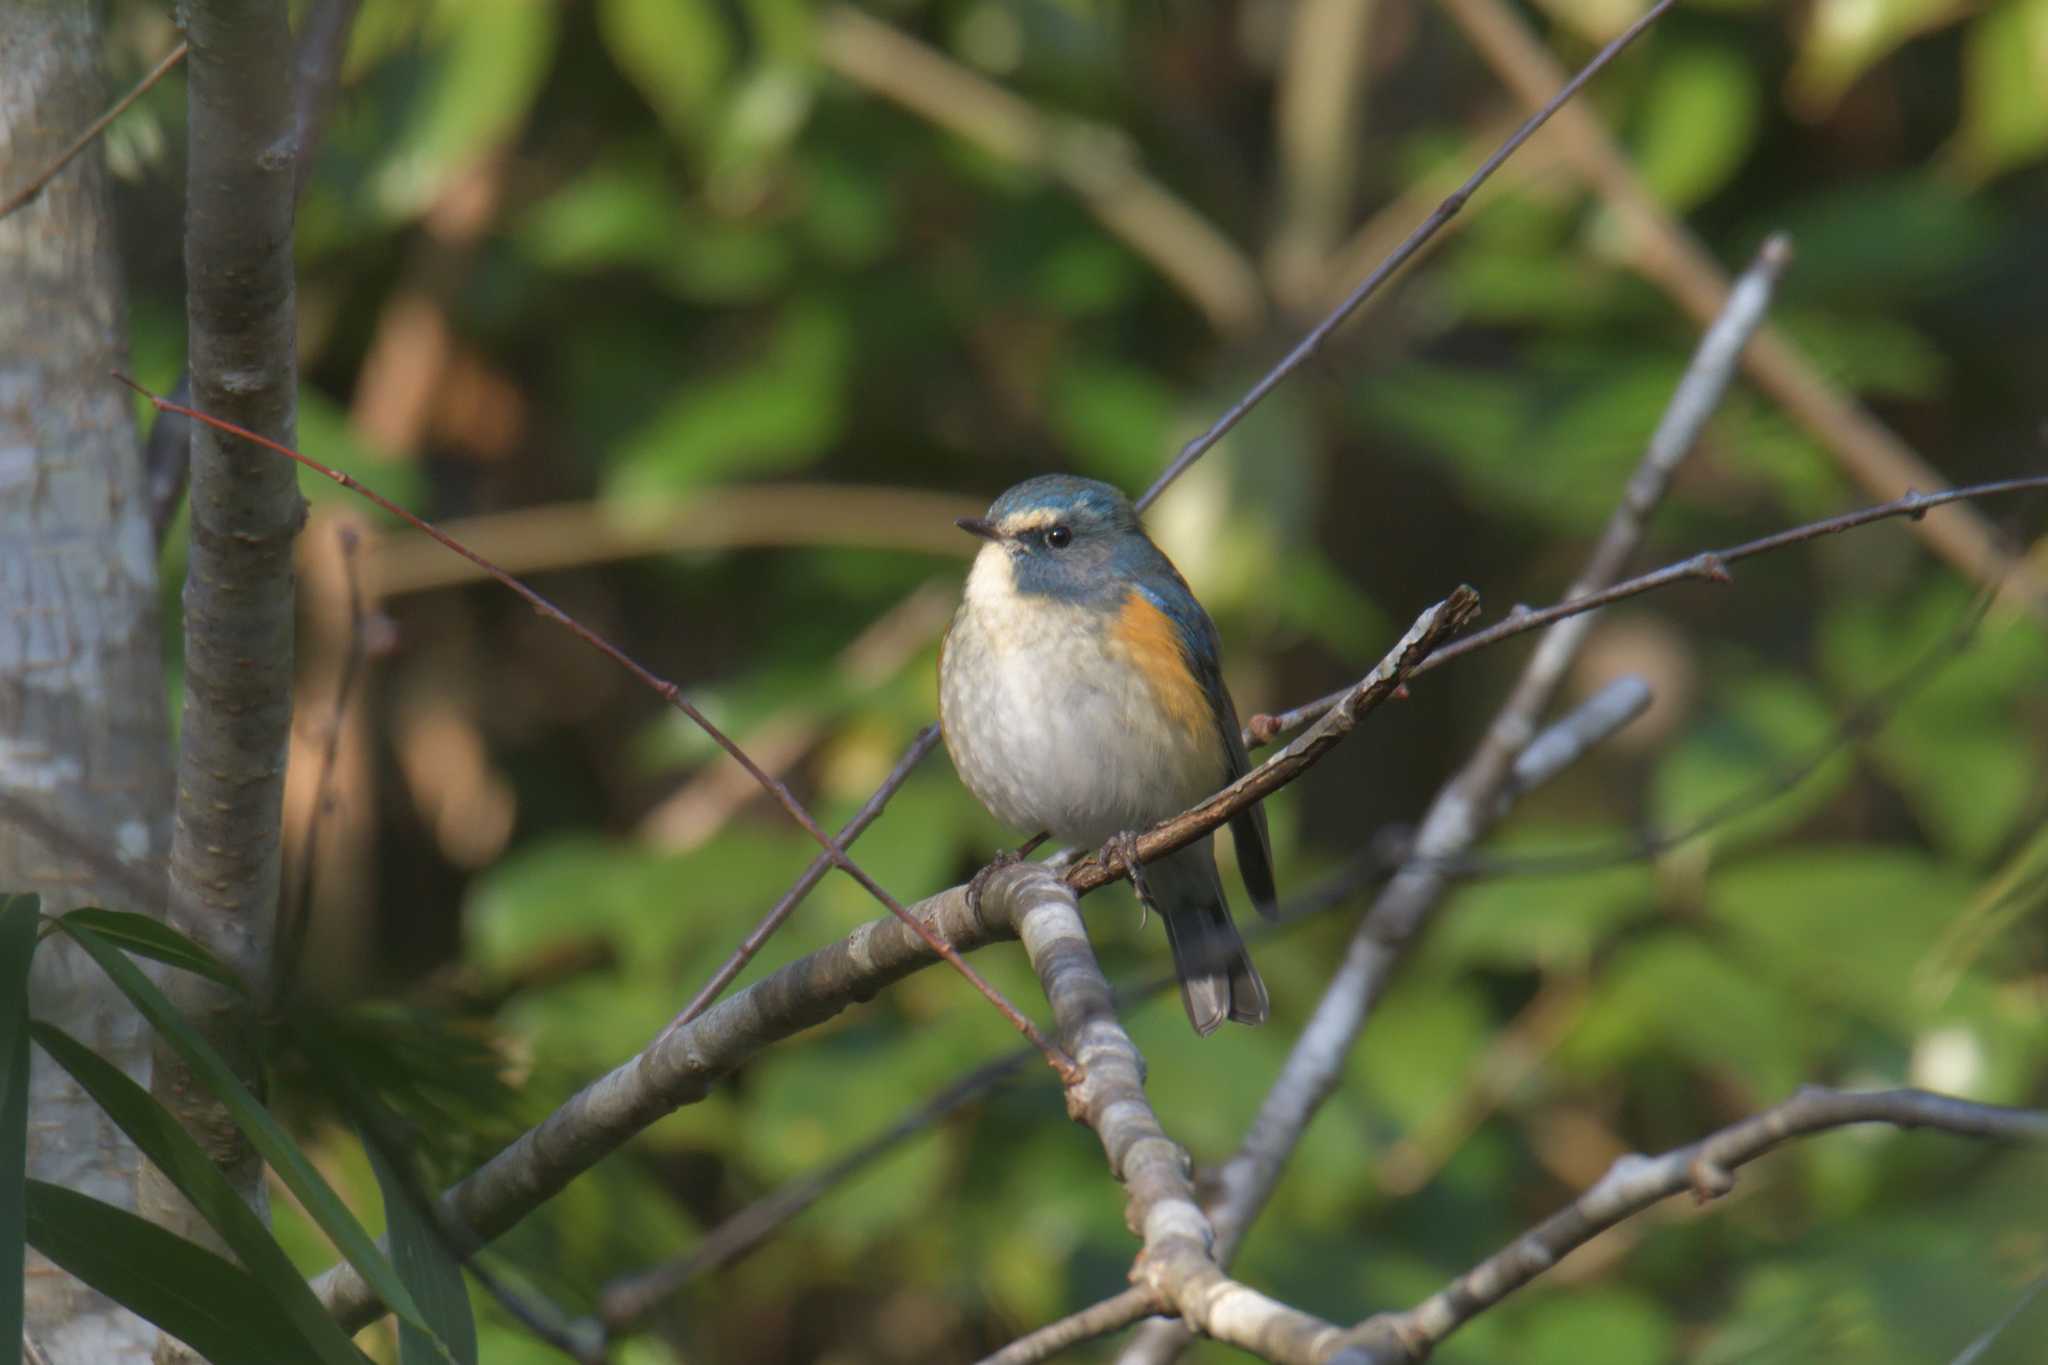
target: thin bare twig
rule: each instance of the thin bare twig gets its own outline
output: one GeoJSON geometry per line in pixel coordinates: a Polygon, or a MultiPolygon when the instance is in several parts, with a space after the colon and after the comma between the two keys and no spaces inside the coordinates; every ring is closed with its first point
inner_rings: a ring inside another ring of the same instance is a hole
{"type": "Polygon", "coordinates": [[[1952,1360],[1951,1365],[1975,1365],[1998,1339],[2033,1303],[2048,1287],[2048,1273],[2037,1277],[2002,1315],[1952,1360]]]}
{"type": "MultiPolygon", "coordinates": [[[[1705,551],[1601,590],[1571,597],[1541,610],[1520,609],[1493,626],[1475,631],[1431,656],[1414,670],[1418,676],[1457,658],[1515,636],[1683,581],[1732,582],[1729,564],[1888,519],[1924,517],[1929,511],[1952,503],[2048,490],[2048,473],[1963,486],[1931,494],[1911,492],[1889,502],[1869,506],[1722,549],[1705,551]]],[[[1317,719],[1344,694],[1336,692],[1277,715],[1254,715],[1247,731],[1262,742],[1317,719]]]]}
{"type": "Polygon", "coordinates": [[[925,1132],[1017,1075],[1033,1054],[1029,1048],[1020,1048],[971,1070],[899,1118],[889,1128],[831,1162],[783,1186],[725,1220],[704,1235],[688,1253],[663,1264],[612,1281],[601,1293],[599,1315],[613,1333],[627,1330],[649,1314],[659,1303],[696,1278],[733,1264],[844,1181],[914,1135],[925,1132]]]}
{"type": "Polygon", "coordinates": [[[1389,278],[1446,223],[1456,216],[1484,181],[1607,64],[1668,11],[1676,0],[1660,0],[1600,51],[1578,74],[1555,89],[1555,93],[1396,249],[1242,397],[1204,432],[1186,444],[1156,481],[1134,504],[1142,512],[1187,468],[1209,451],[1278,385],[1319,353],[1329,338],[1389,278]]]}
{"type": "Polygon", "coordinates": [[[1494,856],[1467,854],[1448,869],[1462,881],[1584,871],[1656,857],[1715,830],[1802,783],[1850,744],[1876,735],[1904,701],[1929,683],[1960,654],[1981,625],[1995,597],[1995,588],[1985,588],[1956,625],[1896,677],[1855,701],[1824,739],[1789,764],[1725,798],[1683,825],[1646,831],[1607,847],[1547,853],[1494,856]]]}
{"type": "Polygon", "coordinates": [[[1594,1188],[1423,1303],[1406,1312],[1381,1315],[1361,1324],[1351,1335],[1373,1365],[1403,1365],[1422,1360],[1455,1329],[1546,1270],[1600,1232],[1670,1196],[1689,1192],[1702,1202],[1726,1193],[1734,1185],[1733,1171],[1793,1138],[1855,1124],[1880,1123],[1902,1128],[1927,1128],[1994,1141],[2048,1143],[2048,1113],[1975,1103],[1918,1090],[1855,1093],[1810,1087],[1784,1102],[1692,1144],[1652,1158],[1633,1155],[1618,1160],[1594,1188]]]}
{"type": "MultiPolygon", "coordinates": [[[[1309,731],[1229,785],[1192,808],[1148,830],[1135,841],[1132,849],[1140,863],[1154,860],[1213,832],[1237,813],[1294,780],[1349,734],[1363,717],[1396,692],[1426,659],[1479,612],[1476,592],[1462,585],[1443,601],[1426,610],[1380,663],[1342,696],[1309,731]]],[[[1072,864],[1063,879],[1079,893],[1091,891],[1130,874],[1120,858],[1107,848],[1072,864]]]]}
{"type": "MultiPolygon", "coordinates": [[[[1565,159],[1622,222],[1625,260],[1703,326],[1724,309],[1729,285],[1705,248],[1657,201],[1610,134],[1592,113],[1572,106],[1557,119],[1558,146],[1565,159]]],[[[1907,444],[1833,384],[1774,327],[1764,327],[1745,357],[1745,368],[1756,384],[1830,451],[1838,466],[1872,497],[1889,498],[1902,489],[1941,487],[1946,481],[1907,444]]],[[[1442,0],[1443,7],[1514,94],[1529,108],[1541,103],[1563,74],[1557,62],[1512,7],[1497,0],[1442,0]]],[[[1950,520],[1920,525],[1918,535],[1944,559],[1978,583],[1995,583],[2030,606],[2037,618],[2048,618],[2048,575],[2004,552],[1990,524],[1966,512],[1950,520]]]]}
{"type": "Polygon", "coordinates": [[[1065,1077],[1072,1065],[1017,1008],[963,958],[861,869],[823,830],[785,784],[767,772],[686,697],[675,683],[662,679],[617,646],[556,606],[553,602],[445,532],[350,476],[290,447],[196,409],[170,403],[118,372],[115,377],[149,399],[160,410],[176,411],[204,425],[238,437],[314,471],[399,518],[477,566],[540,613],[608,657],[695,724],[769,792],[797,824],[824,847],[827,857],[895,915],[984,996],[1065,1077]]]}
{"type": "MultiPolygon", "coordinates": [[[[829,856],[821,853],[768,911],[679,1014],[671,1027],[683,1026],[698,1017],[740,973],[832,866],[829,856]]],[[[884,810],[888,801],[937,745],[941,729],[934,723],[925,727],[898,761],[896,766],[833,839],[841,849],[851,844],[884,810]]]]}
{"type": "Polygon", "coordinates": [[[55,176],[106,130],[108,126],[188,56],[189,44],[180,42],[130,90],[90,124],[52,161],[23,185],[0,200],[0,218],[7,216],[35,199],[55,176]]]}
{"type": "MultiPolygon", "coordinates": [[[[1580,615],[1545,634],[1472,756],[1439,791],[1421,822],[1410,859],[1382,891],[1354,934],[1342,960],[1237,1151],[1224,1165],[1211,1212],[1216,1224],[1218,1261],[1227,1267],[1251,1225],[1267,1203],[1309,1122],[1327,1098],[1399,955],[1449,889],[1452,879],[1443,865],[1470,850],[1504,813],[1517,759],[1529,743],[1592,622],[1580,615]]],[[[1775,238],[1759,254],[1727,311],[1704,336],[1583,571],[1567,595],[1566,607],[1583,608],[1615,577],[1646,533],[1649,518],[1728,384],[1743,348],[1760,323],[1790,250],[1775,238]]],[[[1163,1322],[1143,1330],[1122,1357],[1126,1365],[1171,1361],[1190,1340],[1184,1325],[1163,1322]]]]}
{"type": "Polygon", "coordinates": [[[1053,1322],[1011,1342],[985,1359],[981,1365],[1034,1365],[1074,1345],[1110,1334],[1160,1312],[1155,1294],[1144,1288],[1132,1288],[1100,1301],[1083,1310],[1053,1322]]]}

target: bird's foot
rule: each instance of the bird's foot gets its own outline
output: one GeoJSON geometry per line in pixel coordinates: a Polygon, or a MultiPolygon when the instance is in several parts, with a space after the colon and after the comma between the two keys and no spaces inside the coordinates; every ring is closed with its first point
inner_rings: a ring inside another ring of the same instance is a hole
{"type": "Polygon", "coordinates": [[[978,920],[981,915],[981,901],[991,879],[1001,871],[1023,860],[1024,851],[1005,848],[998,851],[990,862],[979,870],[969,882],[966,893],[966,901],[971,914],[978,920]]]}
{"type": "Polygon", "coordinates": [[[1103,848],[1114,864],[1119,864],[1132,883],[1141,910],[1140,929],[1144,927],[1149,912],[1155,908],[1137,851],[1138,832],[1126,831],[1110,837],[1103,848]]]}

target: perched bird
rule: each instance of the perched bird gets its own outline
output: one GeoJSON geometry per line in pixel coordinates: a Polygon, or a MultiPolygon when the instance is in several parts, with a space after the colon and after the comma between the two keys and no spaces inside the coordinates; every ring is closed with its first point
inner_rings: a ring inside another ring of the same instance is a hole
{"type": "MultiPolygon", "coordinates": [[[[964,783],[997,819],[1023,830],[1046,830],[1061,840],[1095,847],[1187,809],[1247,770],[1249,761],[1221,674],[1217,630],[1174,566],[1144,533],[1130,500],[1107,483],[1055,474],[1031,479],[1000,495],[983,518],[963,518],[957,524],[983,541],[940,655],[940,707],[945,744],[964,783]]],[[[1205,1036],[1227,1018],[1254,1024],[1268,1017],[1268,996],[1231,919],[1209,837],[1145,866],[1133,882],[1162,915],[1190,1021],[1205,1036]]],[[[1231,820],[1241,872],[1255,906],[1274,914],[1272,863],[1264,813],[1256,804],[1231,820]]]]}

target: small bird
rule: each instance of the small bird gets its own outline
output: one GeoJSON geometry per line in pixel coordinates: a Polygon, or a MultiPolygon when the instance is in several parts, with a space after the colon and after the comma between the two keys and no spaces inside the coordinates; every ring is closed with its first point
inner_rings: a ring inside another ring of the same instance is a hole
{"type": "MultiPolygon", "coordinates": [[[[1181,812],[1248,770],[1249,760],[1220,670],[1217,630],[1174,566],[1144,533],[1130,500],[1108,483],[1053,474],[1028,480],[998,496],[985,517],[959,519],[958,526],[983,540],[940,654],[940,712],[946,746],[964,783],[999,821],[1096,847],[1181,812]]],[[[1202,1036],[1229,1018],[1252,1025],[1268,1017],[1268,996],[1229,913],[1210,838],[1147,864],[1133,883],[1162,915],[1189,1019],[1202,1036]]],[[[1255,906],[1275,914],[1272,863],[1264,811],[1255,804],[1231,820],[1241,873],[1255,906]]]]}

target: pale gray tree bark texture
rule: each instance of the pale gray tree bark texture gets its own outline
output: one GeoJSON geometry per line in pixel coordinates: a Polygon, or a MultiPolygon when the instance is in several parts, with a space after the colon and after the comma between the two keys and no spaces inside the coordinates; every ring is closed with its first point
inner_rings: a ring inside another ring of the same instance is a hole
{"type": "MultiPolygon", "coordinates": [[[[172,791],[157,610],[157,576],[129,398],[107,376],[124,359],[126,329],[102,158],[90,147],[24,206],[0,221],[0,799],[0,889],[39,892],[50,912],[91,904],[160,914],[172,791]]],[[[0,0],[0,194],[46,165],[104,107],[99,7],[74,0],[0,0]]],[[[32,1072],[28,1173],[122,1206],[135,1208],[138,1157],[112,1122],[39,1051],[32,1072]]],[[[109,1365],[148,1359],[157,1331],[31,1255],[26,1301],[29,1338],[50,1365],[109,1365]]],[[[41,947],[31,982],[32,1009],[142,1080],[150,1069],[145,1025],[87,959],[63,941],[41,947]]]]}

